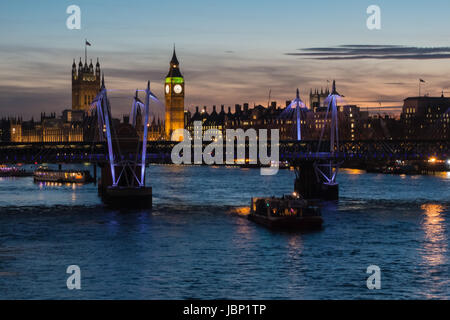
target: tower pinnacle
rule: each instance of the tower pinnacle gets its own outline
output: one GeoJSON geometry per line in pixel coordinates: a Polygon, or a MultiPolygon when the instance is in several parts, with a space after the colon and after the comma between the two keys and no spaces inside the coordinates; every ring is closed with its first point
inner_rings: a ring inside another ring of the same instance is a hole
{"type": "MultiPolygon", "coordinates": [[[[87,60],[87,55],[85,55],[85,61],[83,65],[82,57],[79,58],[78,69],[76,67],[75,58],[72,65],[72,110],[81,110],[89,112],[91,103],[94,100],[102,86],[102,79],[99,61],[97,57],[97,63],[94,69],[93,59],[87,60]]],[[[91,45],[86,42],[86,46],[91,45]]]]}
{"type": "Polygon", "coordinates": [[[332,90],[331,94],[334,95],[339,95],[339,94],[336,89],[336,82],[337,81],[333,80],[332,90]]]}
{"type": "Polygon", "coordinates": [[[174,43],[173,54],[171,61],[171,65],[175,65],[175,66],[179,65],[179,62],[177,58],[176,53],[175,45],[174,43]]]}

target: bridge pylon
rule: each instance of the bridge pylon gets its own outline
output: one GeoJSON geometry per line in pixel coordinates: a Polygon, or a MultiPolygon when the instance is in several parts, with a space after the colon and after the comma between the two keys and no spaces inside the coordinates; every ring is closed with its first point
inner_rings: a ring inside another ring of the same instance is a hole
{"type": "Polygon", "coordinates": [[[295,131],[297,141],[301,141],[302,139],[302,128],[301,124],[302,118],[301,114],[302,112],[302,108],[306,110],[306,106],[304,102],[301,100],[300,95],[299,89],[297,89],[296,93],[296,97],[286,108],[282,113],[279,118],[283,120],[290,120],[294,122],[296,124],[295,131]]]}
{"type": "MultiPolygon", "coordinates": [[[[134,125],[126,124],[121,124],[117,126],[112,125],[111,109],[103,79],[102,86],[100,91],[93,103],[98,119],[100,140],[106,141],[107,147],[107,165],[102,166],[101,177],[98,187],[99,194],[106,205],[117,207],[125,208],[138,207],[152,207],[152,188],[146,186],[145,176],[147,139],[149,116],[149,103],[151,98],[156,98],[150,91],[150,82],[147,86],[146,93],[146,102],[143,106],[145,115],[144,128],[144,138],[142,144],[136,129],[136,122],[134,125]]],[[[140,102],[136,95],[133,105],[133,113],[140,102]]]]}
{"type": "Polygon", "coordinates": [[[337,155],[340,150],[339,142],[338,109],[338,101],[342,98],[336,89],[336,82],[333,80],[333,86],[330,94],[327,98],[324,103],[327,107],[316,154],[321,156],[313,160],[300,160],[294,165],[296,173],[295,186],[295,192],[302,195],[304,198],[311,199],[339,200],[339,185],[337,182],[337,176],[340,165],[337,155]],[[329,150],[324,146],[325,134],[325,130],[329,122],[329,135],[327,138],[329,142],[329,150]]]}

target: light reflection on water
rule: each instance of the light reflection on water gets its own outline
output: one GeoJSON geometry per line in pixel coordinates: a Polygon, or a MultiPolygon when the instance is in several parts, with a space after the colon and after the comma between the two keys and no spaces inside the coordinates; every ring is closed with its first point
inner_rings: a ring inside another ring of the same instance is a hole
{"type": "Polygon", "coordinates": [[[234,208],[230,211],[233,213],[242,216],[248,216],[250,213],[250,207],[247,207],[243,206],[245,207],[240,207],[234,208]]]}
{"type": "Polygon", "coordinates": [[[345,173],[349,175],[361,175],[365,173],[365,171],[364,170],[354,169],[341,169],[341,172],[345,173]]]}
{"type": "Polygon", "coordinates": [[[289,244],[289,250],[291,257],[296,257],[300,255],[301,255],[303,248],[303,243],[301,235],[298,234],[296,235],[293,234],[289,236],[288,246],[289,244]]]}
{"type": "Polygon", "coordinates": [[[421,207],[425,216],[422,222],[422,227],[425,234],[424,245],[421,251],[423,260],[427,267],[429,277],[434,280],[430,286],[430,290],[425,294],[428,299],[440,298],[433,292],[442,290],[442,288],[448,286],[449,279],[445,280],[440,277],[435,275],[439,273],[440,267],[448,263],[448,240],[446,232],[445,217],[444,218],[445,205],[431,203],[429,204],[423,204],[421,207]]]}
{"type": "Polygon", "coordinates": [[[448,179],[450,180],[450,171],[446,172],[442,172],[436,173],[436,175],[443,178],[448,179]]]}
{"type": "Polygon", "coordinates": [[[425,212],[425,217],[422,224],[425,234],[424,258],[430,266],[435,266],[445,262],[445,255],[447,251],[448,242],[446,234],[445,223],[445,219],[443,215],[445,208],[443,205],[437,204],[425,204],[420,207],[425,212]]]}

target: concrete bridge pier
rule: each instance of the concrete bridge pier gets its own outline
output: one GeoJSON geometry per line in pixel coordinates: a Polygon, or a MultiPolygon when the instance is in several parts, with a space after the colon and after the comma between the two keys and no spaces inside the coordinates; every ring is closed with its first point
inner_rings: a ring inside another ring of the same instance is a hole
{"type": "MultiPolygon", "coordinates": [[[[318,164],[316,160],[302,160],[294,165],[296,176],[294,184],[294,191],[306,199],[316,199],[332,201],[339,199],[339,184],[325,180],[323,176],[318,172],[317,167],[318,164]]],[[[328,168],[322,168],[321,171],[331,171],[326,175],[332,176],[332,167],[328,168]]]]}

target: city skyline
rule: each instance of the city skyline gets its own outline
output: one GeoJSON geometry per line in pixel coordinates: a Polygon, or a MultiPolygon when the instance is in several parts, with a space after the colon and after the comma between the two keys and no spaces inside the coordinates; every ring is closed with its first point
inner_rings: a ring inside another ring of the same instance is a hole
{"type": "Polygon", "coordinates": [[[139,1],[128,7],[116,1],[110,1],[107,6],[81,1],[77,2],[82,11],[82,30],[68,30],[64,24],[68,16],[64,11],[71,3],[65,0],[55,5],[45,1],[39,5],[32,3],[1,4],[1,27],[10,31],[1,35],[0,71],[0,116],[22,115],[26,118],[38,115],[42,112],[59,112],[70,107],[70,67],[73,59],[84,58],[84,38],[92,42],[87,55],[95,61],[99,57],[109,89],[117,90],[110,93],[114,114],[119,115],[129,112],[133,93],[136,88],[143,89],[147,80],[151,81],[153,90],[160,100],[164,101],[163,82],[168,69],[174,43],[176,43],[180,67],[186,79],[186,108],[192,111],[195,106],[231,105],[244,102],[267,105],[271,89],[271,99],[283,106],[285,100],[294,98],[296,89],[300,88],[302,98],[307,104],[310,89],[327,87],[329,81],[336,79],[341,92],[346,96],[345,102],[363,107],[401,106],[405,97],[418,95],[419,78],[426,79],[421,93],[437,96],[448,90],[446,70],[450,70],[450,49],[446,45],[447,32],[444,14],[449,5],[443,1],[432,1],[433,5],[418,5],[411,8],[385,1],[378,1],[382,14],[382,30],[371,31],[366,28],[366,9],[371,3],[364,1],[348,1],[344,4],[335,4],[329,1],[316,4],[285,1],[279,4],[263,1],[256,6],[231,1],[226,4],[212,4],[202,1],[190,5],[176,0],[168,4],[157,4],[139,1]],[[425,19],[428,25],[416,25],[417,18],[425,19]],[[131,18],[134,22],[132,27],[128,24],[131,18]]]}
{"type": "Polygon", "coordinates": [[[20,0],[0,2],[0,246],[0,300],[73,300],[142,301],[147,316],[163,314],[166,319],[298,318],[311,300],[313,312],[322,311],[318,304],[334,301],[329,311],[340,307],[335,301],[366,301],[450,300],[450,40],[450,0],[410,1],[374,0],[226,0],[161,0],[20,0]]]}

